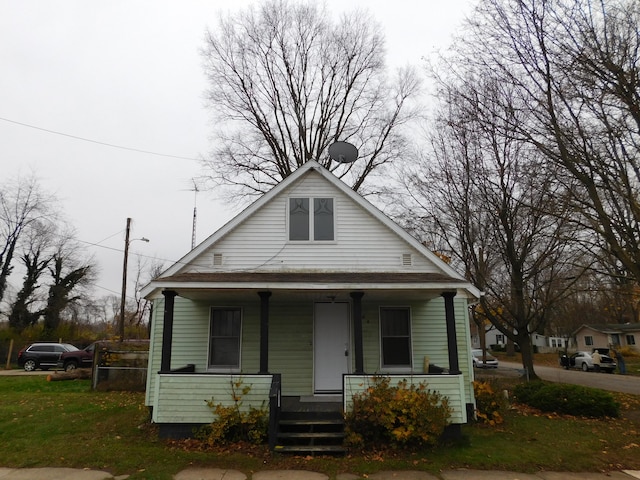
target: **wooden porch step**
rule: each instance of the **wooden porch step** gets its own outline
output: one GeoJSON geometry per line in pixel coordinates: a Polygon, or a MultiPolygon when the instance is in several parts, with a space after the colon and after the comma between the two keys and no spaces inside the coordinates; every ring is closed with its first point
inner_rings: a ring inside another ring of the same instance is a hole
{"type": "Polygon", "coordinates": [[[346,450],[343,445],[345,435],[344,428],[344,420],[342,414],[338,412],[297,412],[282,412],[278,423],[277,442],[274,451],[285,453],[309,453],[344,454],[346,450]]]}
{"type": "Polygon", "coordinates": [[[279,422],[281,426],[311,426],[315,425],[322,426],[343,426],[345,422],[341,419],[315,419],[311,418],[307,419],[300,418],[298,419],[283,419],[279,422]]]}
{"type": "Polygon", "coordinates": [[[278,438],[286,438],[290,439],[297,438],[312,438],[316,439],[321,438],[325,438],[344,439],[344,432],[282,432],[278,434],[278,438]]]}
{"type": "Polygon", "coordinates": [[[340,445],[312,445],[301,446],[291,445],[278,445],[274,448],[276,452],[287,453],[328,453],[343,454],[347,452],[346,448],[340,445]]]}

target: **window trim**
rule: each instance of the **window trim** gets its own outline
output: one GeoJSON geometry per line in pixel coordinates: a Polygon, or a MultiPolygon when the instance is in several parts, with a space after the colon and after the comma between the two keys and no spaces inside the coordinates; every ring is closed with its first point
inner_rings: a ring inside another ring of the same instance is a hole
{"type": "Polygon", "coordinates": [[[286,209],[287,241],[291,243],[303,244],[312,243],[318,243],[327,244],[336,243],[336,233],[337,228],[336,221],[336,208],[337,204],[335,196],[293,196],[287,197],[286,209]],[[309,207],[308,226],[308,240],[295,240],[291,239],[291,201],[295,199],[304,199],[308,200],[309,207]],[[333,209],[332,216],[333,239],[319,240],[315,238],[315,200],[331,200],[333,209]]]}
{"type": "Polygon", "coordinates": [[[242,307],[238,306],[210,306],[209,311],[209,322],[206,365],[207,371],[219,373],[237,373],[241,372],[242,364],[242,350],[243,326],[244,312],[242,307]],[[239,317],[240,326],[238,334],[238,362],[237,366],[233,366],[213,365],[210,363],[211,359],[212,337],[213,317],[213,312],[216,311],[238,311],[240,316],[239,317]]]}
{"type": "Polygon", "coordinates": [[[386,305],[379,307],[379,359],[380,369],[389,373],[405,373],[413,371],[413,341],[412,318],[412,311],[410,306],[402,305],[386,305]],[[408,328],[409,363],[408,365],[385,365],[384,360],[383,323],[383,310],[403,310],[407,312],[408,328]]]}
{"type": "Polygon", "coordinates": [[[593,336],[591,335],[586,335],[584,336],[585,346],[592,346],[594,345],[593,340],[593,336]]]}

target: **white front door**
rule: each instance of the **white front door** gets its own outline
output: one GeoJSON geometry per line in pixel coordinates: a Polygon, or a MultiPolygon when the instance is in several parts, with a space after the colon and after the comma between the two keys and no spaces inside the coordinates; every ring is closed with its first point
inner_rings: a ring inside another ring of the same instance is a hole
{"type": "Polygon", "coordinates": [[[349,303],[316,303],[314,319],[314,389],[316,393],[329,393],[342,391],[342,373],[349,373],[350,358],[349,323],[349,303]]]}

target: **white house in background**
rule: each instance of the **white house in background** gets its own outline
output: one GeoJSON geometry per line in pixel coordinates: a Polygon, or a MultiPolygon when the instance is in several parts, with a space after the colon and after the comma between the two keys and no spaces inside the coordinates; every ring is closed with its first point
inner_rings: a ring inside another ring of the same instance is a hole
{"type": "Polygon", "coordinates": [[[353,395],[366,389],[376,374],[415,382],[428,382],[429,388],[447,396],[454,412],[448,432],[455,434],[473,411],[474,401],[468,306],[480,294],[467,280],[317,162],[309,161],[146,286],[142,294],[153,303],[150,355],[145,404],[152,408],[152,418],[163,436],[188,436],[194,426],[210,423],[214,417],[204,400],[231,401],[230,385],[237,381],[250,388],[243,405],[268,405],[271,417],[270,446],[280,449],[278,421],[286,411],[307,407],[348,410],[353,395]]]}
{"type": "MultiPolygon", "coordinates": [[[[562,349],[569,340],[554,336],[551,337],[534,333],[531,336],[532,345],[540,351],[562,349]]],[[[496,345],[502,347],[506,346],[507,342],[507,337],[492,325],[485,325],[485,336],[487,348],[491,348],[491,346],[496,345]]],[[[481,348],[481,343],[480,338],[477,331],[477,327],[472,323],[472,344],[473,348],[481,348]]]]}

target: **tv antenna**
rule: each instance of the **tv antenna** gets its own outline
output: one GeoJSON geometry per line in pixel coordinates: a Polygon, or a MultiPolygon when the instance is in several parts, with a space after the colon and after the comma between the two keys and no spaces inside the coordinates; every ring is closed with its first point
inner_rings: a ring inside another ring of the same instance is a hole
{"type": "Polygon", "coordinates": [[[197,184],[194,178],[192,178],[193,187],[192,191],[194,191],[194,206],[193,211],[192,230],[192,234],[191,247],[192,251],[195,247],[196,241],[196,236],[197,214],[197,196],[199,189],[197,184]]]}
{"type": "Polygon", "coordinates": [[[337,141],[332,144],[328,147],[328,151],[331,158],[336,162],[346,164],[355,162],[358,156],[358,149],[353,145],[347,142],[341,141],[337,141]]]}

